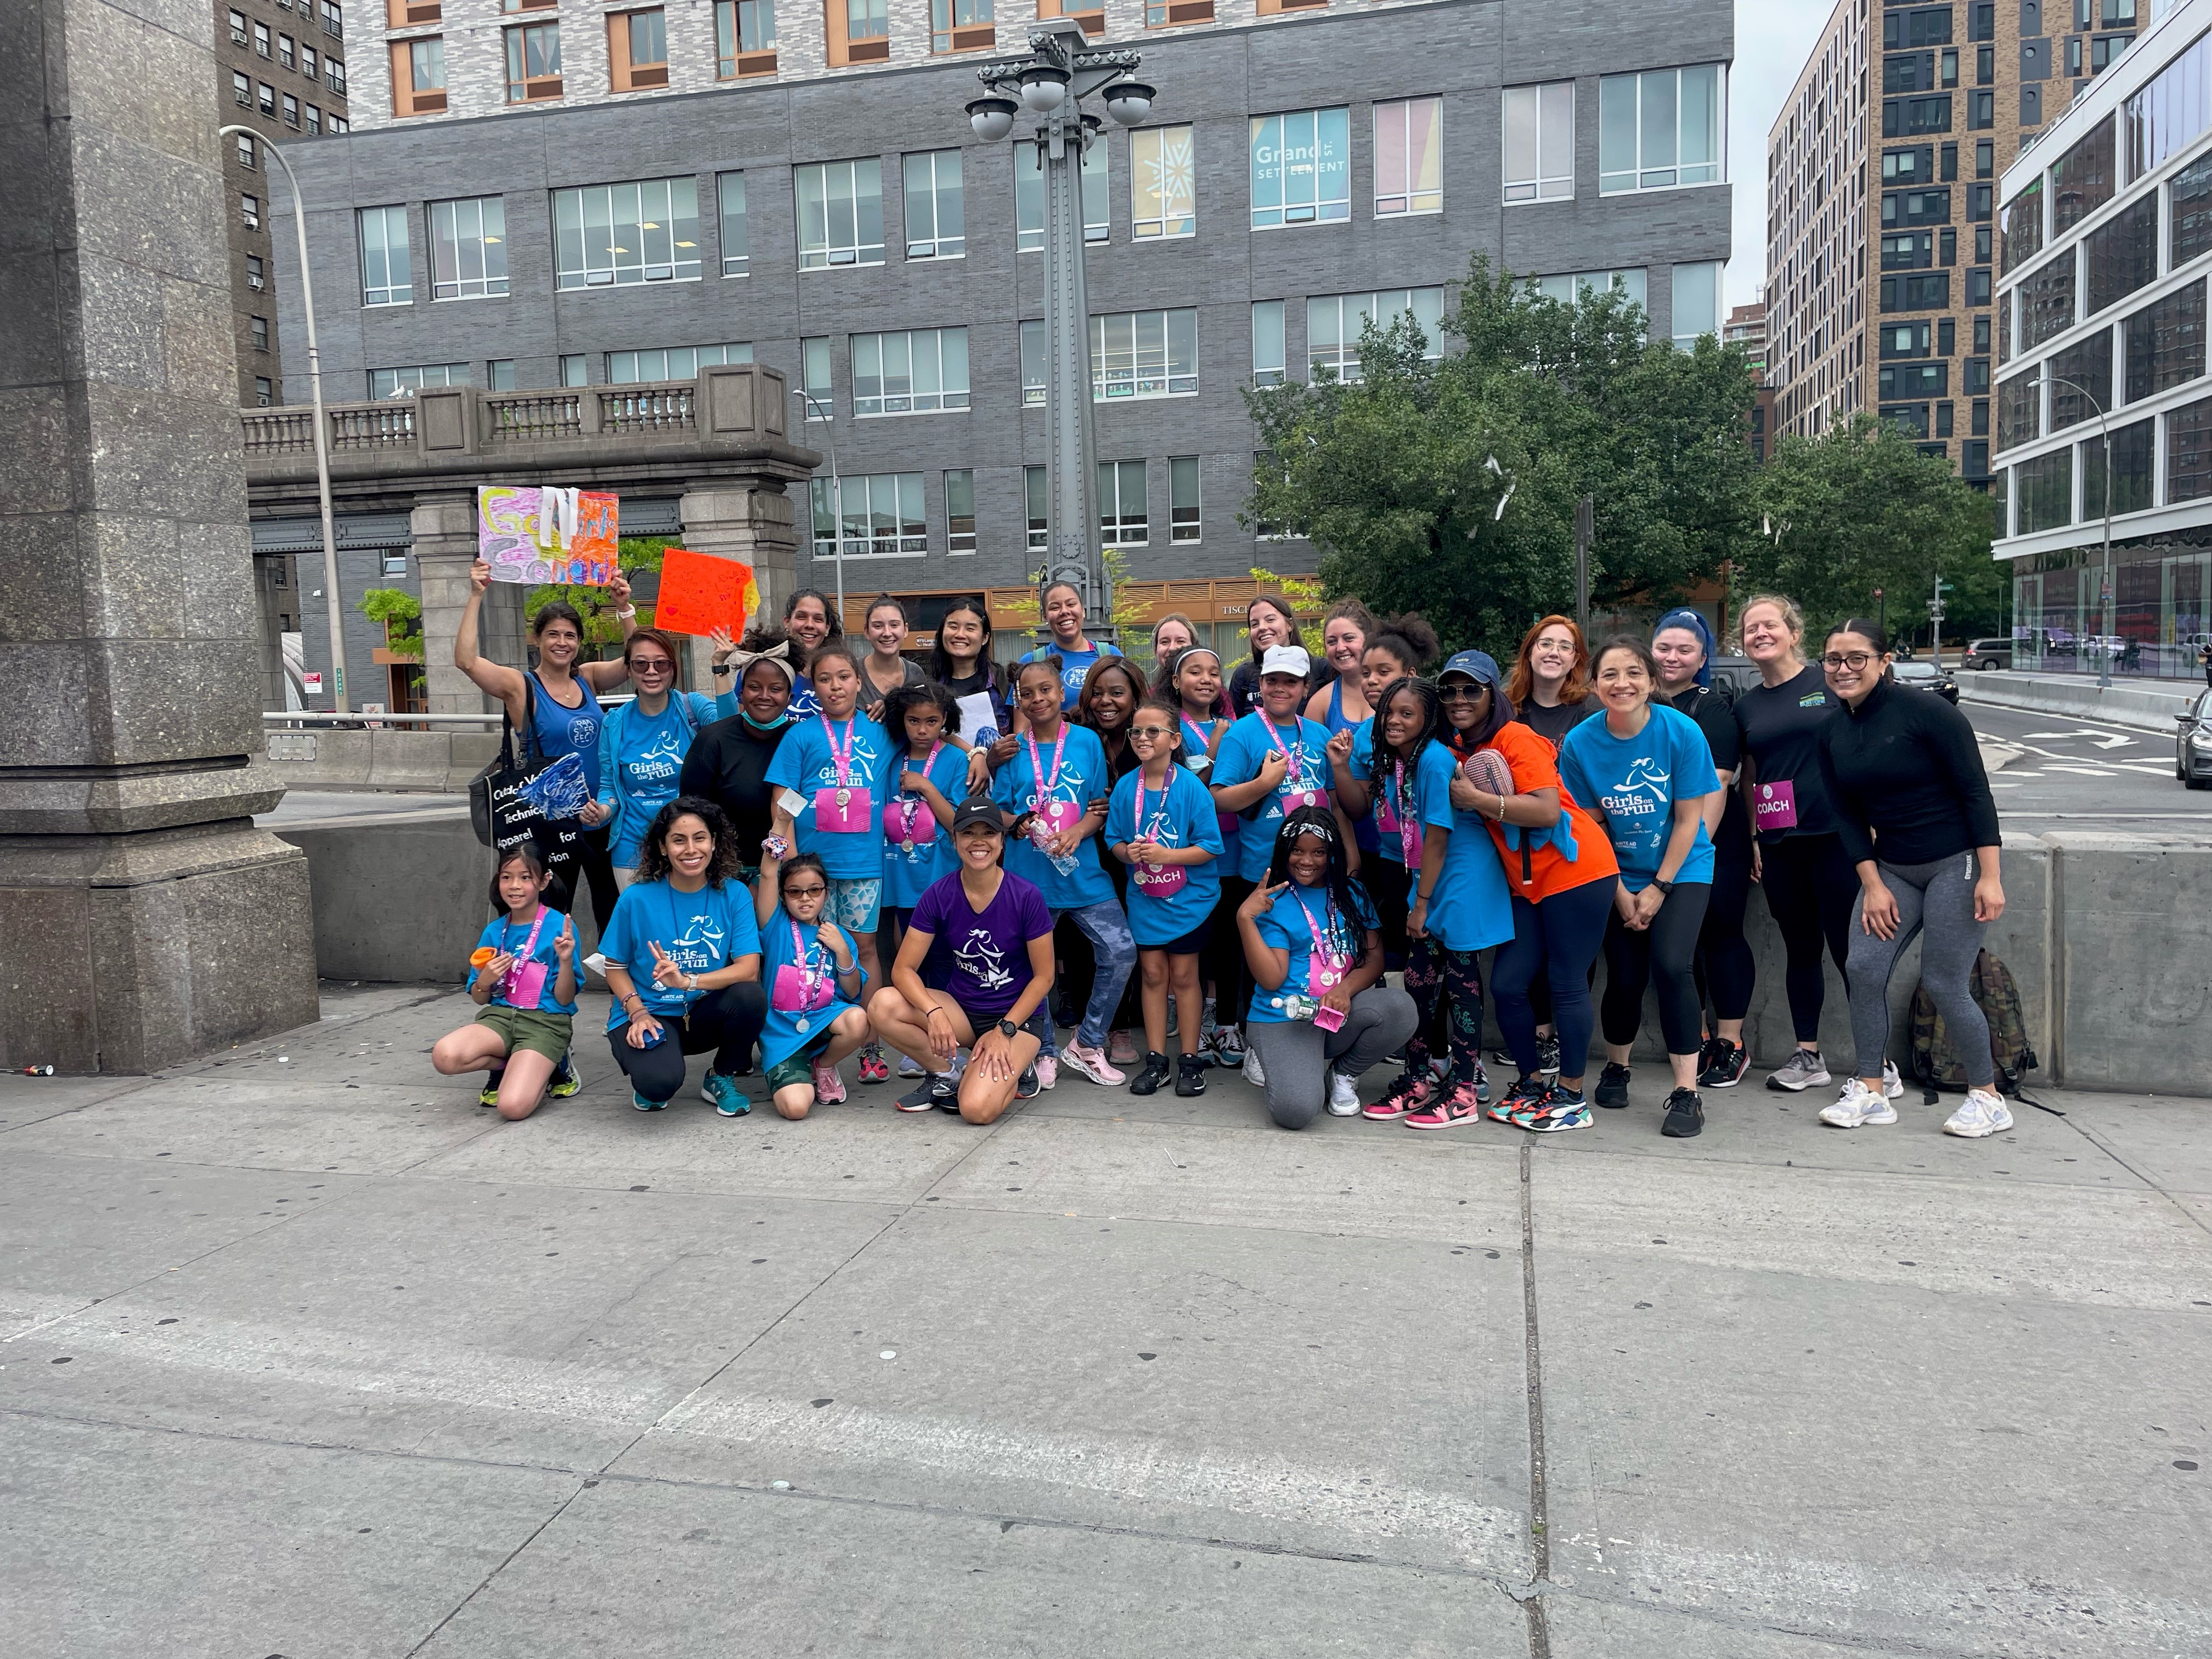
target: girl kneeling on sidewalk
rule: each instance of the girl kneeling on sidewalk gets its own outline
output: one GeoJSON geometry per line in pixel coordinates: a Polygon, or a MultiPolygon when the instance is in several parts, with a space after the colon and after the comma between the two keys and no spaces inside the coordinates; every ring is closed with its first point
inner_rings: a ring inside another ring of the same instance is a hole
{"type": "Polygon", "coordinates": [[[785,1120],[804,1119],[813,1104],[842,1103],[848,1097],[837,1067],[869,1038],[868,1018],[858,1003],[866,979],[853,936],[823,913],[830,894],[829,878],[817,855],[791,854],[792,821],[779,811],[771,834],[763,843],[754,896],[768,1004],[761,1035],[762,1055],[774,1108],[785,1120]]]}
{"type": "Polygon", "coordinates": [[[574,1096],[580,1085],[569,1051],[577,983],[574,930],[568,915],[544,904],[544,896],[554,880],[536,849],[526,847],[503,854],[491,885],[491,898],[503,914],[484,927],[467,982],[471,998],[484,1008],[473,1023],[441,1037],[432,1051],[432,1066],[445,1076],[488,1069],[491,1075],[478,1099],[511,1121],[530,1116],[548,1093],[574,1096]]]}

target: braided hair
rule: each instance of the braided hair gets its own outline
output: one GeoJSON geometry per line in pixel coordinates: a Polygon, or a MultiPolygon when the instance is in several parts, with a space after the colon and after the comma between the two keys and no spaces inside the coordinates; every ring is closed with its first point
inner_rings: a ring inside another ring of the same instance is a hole
{"type": "Polygon", "coordinates": [[[1332,809],[1325,806],[1298,807],[1285,817],[1279,830],[1265,883],[1272,887],[1291,880],[1287,859],[1293,842],[1301,835],[1310,834],[1321,837],[1328,849],[1328,867],[1322,884],[1336,913],[1348,932],[1352,966],[1364,963],[1366,953],[1366,927],[1361,919],[1362,908],[1352,898],[1357,884],[1350,874],[1345,836],[1332,809]]]}
{"type": "Polygon", "coordinates": [[[1370,739],[1371,758],[1368,785],[1372,800],[1390,799],[1395,814],[1403,822],[1408,817],[1409,802],[1390,793],[1391,767],[1399,757],[1390,750],[1383,737],[1385,716],[1393,701],[1402,693],[1414,697],[1419,706],[1423,720],[1413,743],[1408,768],[1414,766],[1429,742],[1438,739],[1444,726],[1441,702],[1433,683],[1409,674],[1389,684],[1376,703],[1370,739]]]}

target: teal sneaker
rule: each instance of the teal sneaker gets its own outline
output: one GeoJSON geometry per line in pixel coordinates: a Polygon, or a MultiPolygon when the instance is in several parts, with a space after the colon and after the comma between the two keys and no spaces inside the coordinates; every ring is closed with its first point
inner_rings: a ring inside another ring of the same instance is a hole
{"type": "Polygon", "coordinates": [[[702,1096],[721,1116],[735,1118],[749,1113],[751,1103],[740,1091],[734,1078],[709,1068],[703,1077],[701,1091],[702,1096]]]}
{"type": "Polygon", "coordinates": [[[633,1099],[634,1108],[641,1112],[657,1112],[665,1109],[667,1102],[651,1100],[634,1091],[633,1099]]]}

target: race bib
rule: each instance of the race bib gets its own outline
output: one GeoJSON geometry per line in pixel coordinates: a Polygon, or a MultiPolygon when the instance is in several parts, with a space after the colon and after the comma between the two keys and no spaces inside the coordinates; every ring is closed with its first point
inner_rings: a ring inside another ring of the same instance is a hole
{"type": "Polygon", "coordinates": [[[547,965],[541,962],[531,961],[519,963],[511,969],[507,980],[506,994],[510,1006],[522,1009],[539,1008],[548,971],[547,965]]]}
{"type": "Polygon", "coordinates": [[[814,795],[815,822],[817,830],[839,833],[861,833],[868,830],[870,816],[867,796],[864,791],[848,787],[818,789],[814,795]]]}
{"type": "Polygon", "coordinates": [[[1352,961],[1348,954],[1316,947],[1312,951],[1310,958],[1311,990],[1316,997],[1334,988],[1345,979],[1352,961]]]}
{"type": "Polygon", "coordinates": [[[1054,801],[1037,802],[1033,800],[1032,810],[1051,833],[1057,834],[1073,829],[1080,822],[1083,813],[1074,802],[1054,801]]]}
{"type": "Polygon", "coordinates": [[[1187,883],[1187,867],[1178,865],[1160,866],[1139,862],[1133,866],[1133,879],[1137,886],[1148,896],[1157,898],[1165,898],[1182,890],[1187,883]]]}
{"type": "Polygon", "coordinates": [[[1778,830],[1796,827],[1798,820],[1792,781],[1785,780],[1758,785],[1754,807],[1754,829],[1759,831],[1778,830]]]}

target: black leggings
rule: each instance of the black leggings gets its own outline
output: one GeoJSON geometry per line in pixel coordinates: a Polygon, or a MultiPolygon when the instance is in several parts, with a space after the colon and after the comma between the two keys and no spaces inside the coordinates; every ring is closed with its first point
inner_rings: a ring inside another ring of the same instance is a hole
{"type": "Polygon", "coordinates": [[[1536,1021],[1528,993],[1540,967],[1547,979],[1560,1050],[1560,1075],[1579,1079],[1585,1070],[1593,1022],[1588,975],[1602,944],[1617,880],[1609,876],[1553,894],[1537,904],[1516,895],[1511,899],[1516,937],[1499,948],[1492,969],[1492,987],[1498,1024],[1522,1077],[1537,1073],[1536,1021]]]}
{"type": "Polygon", "coordinates": [[[659,1019],[665,1035],[662,1042],[649,1048],[633,1048],[628,1041],[629,1021],[607,1034],[614,1057],[640,1097],[664,1103],[680,1091],[686,1074],[685,1056],[714,1049],[714,1069],[726,1075],[737,1075],[748,1066],[765,1019],[767,1000],[761,982],[747,981],[723,987],[703,995],[684,1017],[659,1019]]]}
{"type": "Polygon", "coordinates": [[[1747,1015],[1755,983],[1755,957],[1743,933],[1750,884],[1748,851],[1732,860],[1725,854],[1717,855],[1714,878],[1699,936],[1694,965],[1700,1007],[1709,1000],[1716,1020],[1740,1020],[1747,1015]]]}
{"type": "Polygon", "coordinates": [[[1413,899],[1412,885],[1404,866],[1374,854],[1363,854],[1364,882],[1377,911],[1380,934],[1389,967],[1405,966],[1409,949],[1408,926],[1413,899]]]}
{"type": "Polygon", "coordinates": [[[1784,940],[1787,963],[1785,984],[1795,1036],[1799,1044],[1817,1044],[1825,989],[1820,955],[1823,940],[1839,972],[1847,975],[1850,919],[1861,888],[1855,871],[1836,834],[1785,836],[1761,844],[1761,884],[1770,911],[1784,940]]]}
{"type": "Polygon", "coordinates": [[[1207,952],[1201,955],[1202,967],[1209,965],[1216,982],[1216,1026],[1244,1025],[1252,985],[1237,919],[1237,912],[1256,884],[1235,875],[1223,875],[1221,897],[1213,913],[1207,952]]]}
{"type": "Polygon", "coordinates": [[[1610,914],[1603,943],[1608,981],[1601,1002],[1601,1020],[1605,1042],[1616,1047],[1632,1044],[1640,1027],[1644,992],[1656,967],[1662,1031],[1669,1054],[1695,1054],[1700,1051],[1699,1006],[1694,986],[1692,965],[1711,888],[1702,884],[1680,884],[1664,900],[1646,930],[1629,930],[1616,908],[1610,914]]]}

